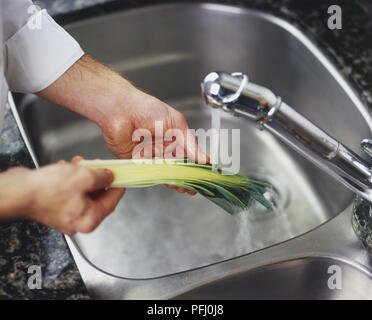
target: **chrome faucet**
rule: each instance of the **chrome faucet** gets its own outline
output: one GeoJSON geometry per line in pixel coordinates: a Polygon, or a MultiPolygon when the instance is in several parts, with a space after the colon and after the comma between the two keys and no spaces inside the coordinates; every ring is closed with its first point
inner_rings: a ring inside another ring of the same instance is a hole
{"type": "MultiPolygon", "coordinates": [[[[207,75],[201,83],[202,95],[207,104],[215,108],[219,108],[236,116],[240,116],[256,122],[261,129],[265,128],[326,172],[338,180],[355,193],[372,203],[372,170],[370,165],[356,154],[289,106],[267,88],[249,82],[247,75],[240,73],[211,72],[207,75]]],[[[372,140],[363,140],[361,143],[363,150],[372,157],[372,140]]]]}

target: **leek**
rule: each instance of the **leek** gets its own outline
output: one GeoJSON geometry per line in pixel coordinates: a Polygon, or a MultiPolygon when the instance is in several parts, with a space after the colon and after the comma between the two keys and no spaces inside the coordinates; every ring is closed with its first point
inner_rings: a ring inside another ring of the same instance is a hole
{"type": "Polygon", "coordinates": [[[79,163],[80,165],[91,168],[106,168],[112,171],[114,176],[114,180],[110,187],[136,188],[141,187],[148,187],[163,184],[167,184],[195,191],[213,202],[231,214],[247,209],[252,201],[256,200],[264,206],[270,209],[271,203],[263,195],[271,185],[251,179],[241,174],[235,174],[229,175],[221,174],[221,168],[214,172],[210,164],[202,164],[188,163],[186,159],[167,159],[163,160],[147,159],[136,160],[132,159],[130,160],[84,160],[79,163]]]}

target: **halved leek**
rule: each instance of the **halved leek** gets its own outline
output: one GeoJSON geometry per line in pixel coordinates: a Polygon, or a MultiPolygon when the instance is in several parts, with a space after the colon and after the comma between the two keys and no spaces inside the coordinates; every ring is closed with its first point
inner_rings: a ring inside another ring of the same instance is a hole
{"type": "Polygon", "coordinates": [[[210,164],[201,164],[189,163],[184,159],[166,159],[164,160],[144,159],[136,160],[132,159],[130,160],[84,160],[79,163],[80,165],[91,168],[106,168],[112,171],[114,175],[114,180],[111,186],[112,188],[119,187],[131,188],[146,187],[163,184],[167,184],[192,190],[206,197],[224,209],[231,214],[241,211],[249,207],[251,200],[254,199],[261,203],[264,207],[271,208],[271,203],[263,195],[271,185],[251,179],[241,174],[226,175],[221,173],[221,169],[214,173],[210,164]]]}

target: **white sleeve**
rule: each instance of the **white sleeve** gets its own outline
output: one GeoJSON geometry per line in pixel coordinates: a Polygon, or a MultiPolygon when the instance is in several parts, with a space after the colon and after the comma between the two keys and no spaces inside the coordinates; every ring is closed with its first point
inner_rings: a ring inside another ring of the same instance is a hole
{"type": "Polygon", "coordinates": [[[51,18],[45,10],[37,11],[30,0],[0,0],[4,1],[3,6],[3,31],[5,44],[5,74],[11,91],[27,93],[33,93],[42,90],[50,85],[56,80],[80,58],[85,54],[77,42],[61,27],[51,18]]]}

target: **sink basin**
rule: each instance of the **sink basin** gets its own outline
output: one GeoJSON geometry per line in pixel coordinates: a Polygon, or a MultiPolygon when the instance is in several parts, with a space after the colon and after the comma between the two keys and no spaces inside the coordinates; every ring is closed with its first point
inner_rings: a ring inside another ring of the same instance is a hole
{"type": "Polygon", "coordinates": [[[174,298],[177,299],[235,299],[291,299],[289,300],[300,299],[321,300],[328,299],[364,299],[367,297],[372,298],[372,287],[370,284],[371,278],[366,274],[349,264],[332,258],[306,257],[269,264],[259,267],[253,269],[248,272],[243,272],[223,278],[193,289],[174,298]],[[330,275],[333,274],[336,265],[342,272],[342,279],[340,285],[341,289],[338,290],[334,288],[336,282],[329,281],[330,275]]]}
{"type": "MultiPolygon", "coordinates": [[[[267,211],[256,205],[250,211],[231,216],[201,196],[188,197],[161,187],[127,191],[116,210],[91,234],[79,234],[67,239],[85,281],[94,296],[102,298],[166,298],[177,295],[188,287],[217,275],[229,273],[228,263],[244,258],[244,266],[254,263],[253,252],[260,255],[274,245],[290,243],[292,239],[308,232],[344,212],[349,213],[354,195],[340,184],[284,145],[268,133],[259,131],[255,125],[243,120],[223,114],[221,128],[240,129],[241,173],[267,181],[274,186],[276,209],[267,211]]],[[[283,21],[269,15],[241,8],[211,4],[167,4],[119,12],[70,24],[66,28],[80,43],[87,53],[118,71],[137,86],[168,103],[185,114],[191,128],[210,128],[210,109],[202,104],[200,96],[200,82],[204,75],[213,70],[240,71],[247,73],[252,81],[262,84],[278,94],[291,106],[359,154],[360,139],[370,136],[371,121],[365,109],[337,72],[317,49],[295,28],[283,21]]],[[[79,116],[32,95],[22,97],[17,105],[18,112],[39,164],[46,164],[61,159],[68,159],[77,154],[89,158],[109,159],[114,157],[105,146],[98,127],[79,116]]],[[[261,270],[272,277],[295,272],[296,276],[307,281],[325,262],[305,259],[270,265],[261,270]],[[302,273],[302,269],[315,271],[302,273]]],[[[210,297],[210,292],[224,290],[227,282],[237,284],[240,280],[239,276],[220,281],[180,297],[210,297]]],[[[365,272],[346,267],[351,278],[358,271],[361,277],[368,277],[365,272]]],[[[262,271],[253,268],[249,279],[257,283],[253,276],[262,271]]],[[[241,297],[240,290],[228,296],[241,297]]],[[[222,291],[211,296],[223,297],[222,291]]],[[[246,297],[254,297],[247,290],[246,297]]],[[[281,251],[281,258],[288,253],[281,251]]]]}

